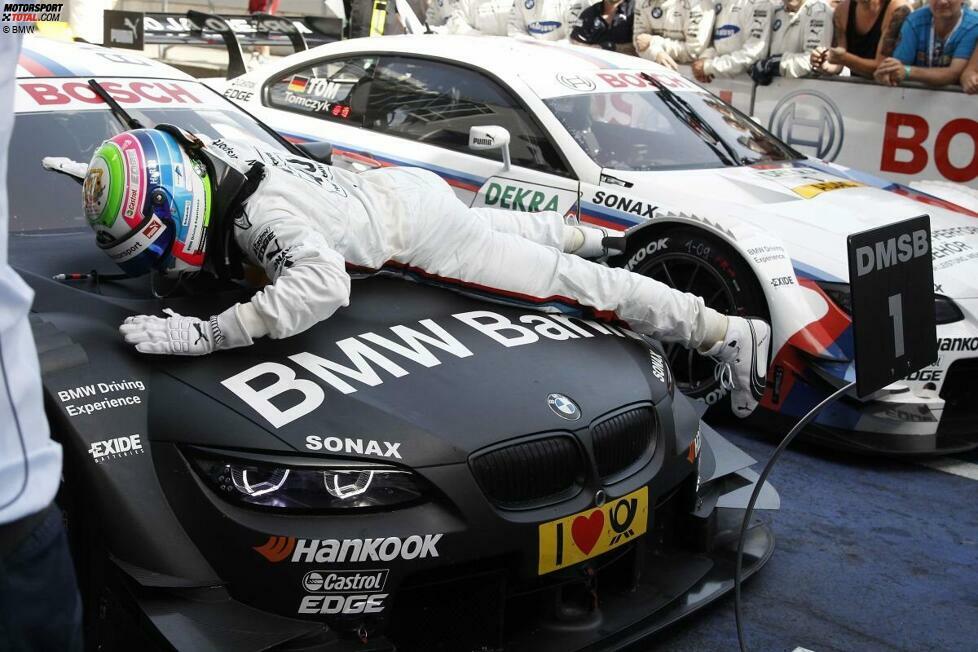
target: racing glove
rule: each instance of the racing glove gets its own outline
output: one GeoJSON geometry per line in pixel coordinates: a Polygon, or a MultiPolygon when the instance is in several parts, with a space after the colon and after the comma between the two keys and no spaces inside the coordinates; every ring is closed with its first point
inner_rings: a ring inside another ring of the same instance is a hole
{"type": "Polygon", "coordinates": [[[782,55],[774,55],[758,61],[751,65],[749,72],[752,79],[758,84],[764,86],[769,85],[772,81],[774,76],[780,76],[780,64],[782,55]]]}
{"type": "Polygon", "coordinates": [[[170,316],[165,318],[151,315],[141,315],[128,318],[118,327],[126,342],[134,345],[139,353],[197,356],[206,355],[218,350],[246,346],[253,343],[252,338],[242,324],[236,312],[236,307],[232,307],[218,315],[212,316],[208,321],[193,317],[183,316],[168,308],[163,311],[170,316]]]}
{"type": "Polygon", "coordinates": [[[47,170],[67,175],[75,179],[80,182],[84,180],[88,169],[88,164],[75,161],[66,157],[44,157],[42,160],[42,167],[47,170]]]}

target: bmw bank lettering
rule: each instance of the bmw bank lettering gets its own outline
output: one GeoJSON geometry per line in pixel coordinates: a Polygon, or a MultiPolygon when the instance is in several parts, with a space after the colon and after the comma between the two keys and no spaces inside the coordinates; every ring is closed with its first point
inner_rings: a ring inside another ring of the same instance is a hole
{"type": "MultiPolygon", "coordinates": [[[[364,388],[379,386],[388,380],[381,371],[394,378],[406,377],[411,372],[400,364],[407,361],[426,369],[443,364],[432,349],[461,359],[474,354],[443,327],[428,318],[416,323],[425,330],[398,324],[390,329],[397,340],[370,332],[335,342],[347,364],[336,362],[311,352],[303,352],[288,356],[289,362],[315,377],[317,381],[298,377],[294,368],[281,362],[262,362],[223,380],[221,384],[276,428],[280,428],[316,410],[326,399],[324,385],[343,394],[351,394],[364,388]],[[303,398],[283,409],[280,397],[292,394],[303,398]]],[[[545,340],[568,340],[605,335],[639,337],[609,325],[555,314],[547,315],[536,312],[519,317],[517,322],[495,312],[480,310],[451,315],[461,324],[507,348],[526,345],[545,340]]],[[[349,438],[311,436],[306,439],[306,448],[351,453],[400,458],[397,444],[349,438]]]]}

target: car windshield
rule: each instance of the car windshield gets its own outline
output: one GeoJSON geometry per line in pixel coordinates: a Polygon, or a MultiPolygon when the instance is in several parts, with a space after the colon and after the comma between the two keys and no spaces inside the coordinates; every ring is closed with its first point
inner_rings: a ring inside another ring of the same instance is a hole
{"type": "Polygon", "coordinates": [[[673,102],[668,101],[670,94],[652,90],[629,92],[595,93],[549,98],[545,103],[590,158],[603,168],[630,171],[711,168],[799,158],[798,154],[734,108],[707,93],[686,91],[675,92],[673,102]]]}
{"type": "MultiPolygon", "coordinates": [[[[44,156],[57,156],[88,163],[98,145],[104,140],[125,130],[109,110],[82,110],[76,111],[25,113],[17,114],[9,150],[8,183],[10,232],[38,232],[87,227],[82,208],[81,185],[71,178],[45,170],[40,163],[44,156]]],[[[174,124],[194,133],[201,133],[213,138],[223,137],[230,140],[256,139],[271,147],[280,148],[281,144],[245,114],[229,109],[131,109],[129,113],[147,127],[162,123],[174,124]]]]}

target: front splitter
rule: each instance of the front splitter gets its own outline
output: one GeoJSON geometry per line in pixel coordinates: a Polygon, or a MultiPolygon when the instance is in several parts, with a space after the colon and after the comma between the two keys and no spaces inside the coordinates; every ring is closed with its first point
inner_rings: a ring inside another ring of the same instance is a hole
{"type": "MultiPolygon", "coordinates": [[[[645,649],[639,646],[656,633],[712,603],[733,590],[737,542],[733,530],[727,527],[739,522],[743,510],[720,509],[722,534],[710,552],[697,554],[674,554],[650,561],[647,576],[633,593],[602,598],[598,589],[598,622],[583,630],[566,627],[545,625],[508,642],[506,650],[514,652],[566,652],[572,650],[593,652],[629,649],[645,649]],[[687,581],[691,572],[699,576],[691,582],[687,581]]],[[[774,551],[775,539],[772,530],[765,524],[757,524],[748,530],[744,548],[743,578],[749,578],[769,560],[774,551]]]]}

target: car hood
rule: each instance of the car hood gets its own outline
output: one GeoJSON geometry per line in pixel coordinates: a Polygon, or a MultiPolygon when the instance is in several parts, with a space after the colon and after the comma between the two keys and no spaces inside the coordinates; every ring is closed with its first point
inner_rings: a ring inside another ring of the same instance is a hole
{"type": "Polygon", "coordinates": [[[540,432],[580,429],[611,410],[630,404],[661,401],[667,394],[661,358],[651,358],[649,343],[634,334],[599,324],[508,304],[490,303],[449,290],[382,275],[353,281],[350,305],[305,332],[283,340],[259,339],[252,346],[219,352],[202,358],[140,355],[122,341],[116,327],[129,314],[161,314],[164,307],[204,319],[248,298],[251,291],[225,284],[206,289],[203,277],[179,297],[153,300],[148,277],[101,283],[59,283],[51,279],[58,272],[99,267],[110,274],[110,260],[92,247],[90,230],[40,237],[11,235],[11,263],[35,290],[34,310],[43,313],[88,352],[90,382],[136,377],[152,380],[149,385],[149,439],[212,447],[307,453],[426,466],[464,461],[471,452],[507,439],[540,432]],[[547,401],[550,394],[562,394],[579,405],[579,419],[562,419],[547,401]]]}
{"type": "Polygon", "coordinates": [[[526,434],[580,428],[606,412],[629,403],[661,400],[666,387],[654,377],[647,344],[589,321],[565,321],[527,309],[488,304],[447,291],[398,280],[377,278],[355,282],[350,306],[303,334],[213,356],[207,362],[169,367],[167,372],[220,402],[300,451],[405,463],[420,466],[459,462],[480,448],[526,434]],[[548,396],[560,393],[576,402],[581,416],[574,421],[562,417],[549,405],[548,396]]]}
{"type": "Polygon", "coordinates": [[[952,205],[904,186],[887,182],[837,167],[814,162],[796,161],[791,163],[690,171],[630,173],[614,172],[615,176],[635,184],[633,192],[656,198],[662,206],[691,207],[723,225],[724,217],[731,215],[781,240],[788,249],[795,267],[806,276],[829,280],[844,280],[848,278],[846,250],[847,235],[923,214],[930,215],[934,254],[935,281],[948,296],[963,298],[978,296],[978,224],[973,216],[954,210],[952,205]],[[702,199],[702,188],[710,188],[710,197],[722,197],[723,201],[702,199]]]}

